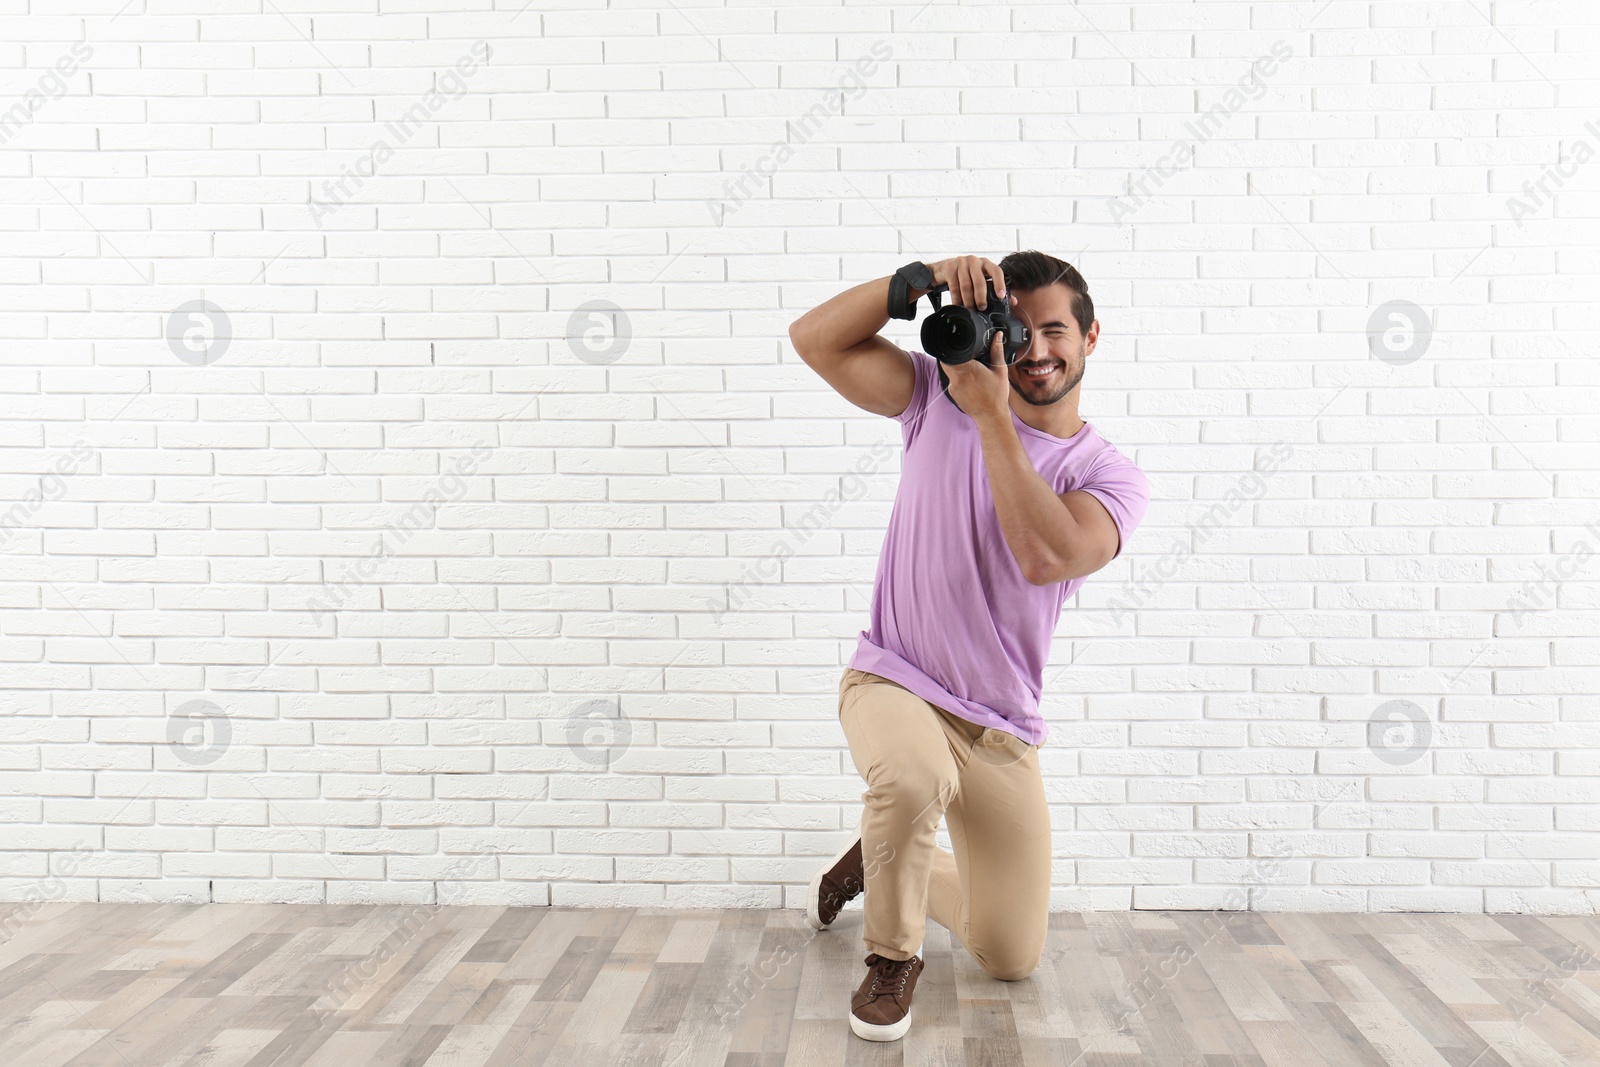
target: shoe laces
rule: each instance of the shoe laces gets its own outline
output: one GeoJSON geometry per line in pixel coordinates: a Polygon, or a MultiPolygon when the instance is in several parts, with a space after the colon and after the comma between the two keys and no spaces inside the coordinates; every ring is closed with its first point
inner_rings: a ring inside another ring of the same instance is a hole
{"type": "MultiPolygon", "coordinates": [[[[907,981],[914,968],[915,956],[903,961],[895,960],[875,954],[868,996],[877,996],[880,982],[893,984],[893,996],[898,997],[904,992],[907,981]],[[897,983],[893,977],[896,969],[900,970],[897,983]]],[[[887,988],[882,992],[890,992],[887,988]]]]}

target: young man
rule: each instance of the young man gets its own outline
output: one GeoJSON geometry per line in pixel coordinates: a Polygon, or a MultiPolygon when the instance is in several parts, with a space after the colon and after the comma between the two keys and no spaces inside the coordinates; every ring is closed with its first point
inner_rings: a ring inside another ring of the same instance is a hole
{"type": "Polygon", "coordinates": [[[1049,730],[1038,712],[1044,669],[1062,607],[1085,579],[1119,554],[1145,514],[1150,490],[1144,474],[1079,416],[1080,384],[1100,331],[1086,283],[1073,266],[1036,250],[993,261],[972,255],[904,267],[899,273],[851,288],[797,319],[789,334],[800,357],[852,404],[901,423],[904,443],[902,473],[876,575],[869,623],[840,682],[839,715],[854,762],[868,785],[856,838],[812,880],[807,919],[820,930],[863,888],[867,974],[851,1001],[851,1030],[868,1040],[897,1040],[908,1031],[926,916],[950,930],[989,975],[1005,981],[1024,979],[1040,961],[1047,932],[1052,855],[1049,818],[1037,754],[1049,730]],[[989,280],[1032,336],[1009,368],[997,332],[987,358],[942,367],[922,351],[906,352],[877,334],[890,316],[913,319],[915,300],[943,285],[951,302],[983,311],[989,280]],[[940,818],[947,818],[954,853],[936,847],[940,818]]]}

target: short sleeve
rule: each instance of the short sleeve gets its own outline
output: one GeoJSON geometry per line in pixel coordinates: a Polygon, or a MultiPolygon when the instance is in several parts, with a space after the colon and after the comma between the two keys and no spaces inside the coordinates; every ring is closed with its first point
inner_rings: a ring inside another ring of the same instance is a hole
{"type": "Polygon", "coordinates": [[[905,437],[907,445],[922,421],[921,417],[927,406],[929,398],[935,390],[933,385],[935,370],[933,357],[919,351],[909,351],[914,371],[914,387],[911,401],[903,411],[893,418],[905,428],[905,437]]]}
{"type": "Polygon", "coordinates": [[[1119,544],[1113,558],[1120,556],[1146,513],[1149,500],[1148,480],[1140,468],[1112,447],[1108,447],[1102,458],[1095,463],[1078,489],[1088,492],[1103,504],[1119,532],[1119,544]]]}

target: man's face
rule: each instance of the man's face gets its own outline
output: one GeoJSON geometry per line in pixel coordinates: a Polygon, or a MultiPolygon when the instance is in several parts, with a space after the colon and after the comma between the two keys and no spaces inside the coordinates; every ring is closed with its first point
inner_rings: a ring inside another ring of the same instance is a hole
{"type": "Polygon", "coordinates": [[[1086,359],[1098,334],[1098,322],[1091,323],[1089,336],[1085,337],[1072,313],[1074,294],[1064,284],[1051,284],[1032,291],[1010,293],[1015,299],[1012,312],[1030,327],[1031,343],[1008,369],[1012,388],[1025,402],[1037,406],[1047,406],[1060,400],[1078,386],[1084,374],[1086,359]],[[1045,370],[1042,375],[1031,374],[1035,370],[1045,370]]]}

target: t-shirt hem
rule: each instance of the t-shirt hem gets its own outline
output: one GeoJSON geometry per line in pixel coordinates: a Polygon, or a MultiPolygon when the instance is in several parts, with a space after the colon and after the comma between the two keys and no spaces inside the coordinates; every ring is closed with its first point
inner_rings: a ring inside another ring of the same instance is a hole
{"type": "Polygon", "coordinates": [[[1048,727],[1040,719],[1040,727],[1036,729],[1010,722],[987,707],[958,698],[903,658],[870,642],[864,631],[859,635],[857,648],[847,667],[878,675],[898,684],[949,714],[980,726],[994,728],[1013,734],[1031,745],[1042,745],[1048,734],[1048,727]]]}

